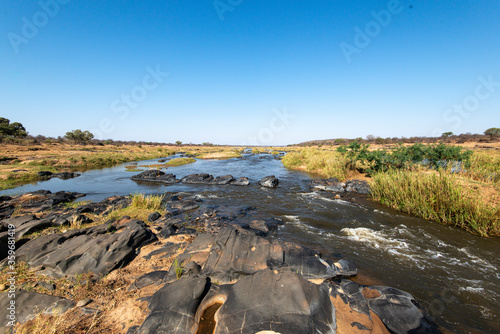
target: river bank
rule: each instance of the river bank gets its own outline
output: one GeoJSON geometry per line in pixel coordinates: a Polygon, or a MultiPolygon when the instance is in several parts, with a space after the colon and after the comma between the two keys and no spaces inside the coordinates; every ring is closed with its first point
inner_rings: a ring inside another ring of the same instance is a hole
{"type": "Polygon", "coordinates": [[[380,146],[372,147],[355,145],[340,152],[337,148],[327,148],[311,147],[287,154],[282,163],[288,168],[316,173],[324,177],[333,177],[341,181],[360,178],[369,182],[373,191],[372,199],[398,210],[424,218],[461,227],[468,231],[485,236],[500,236],[500,150],[494,145],[485,150],[483,145],[471,146],[469,142],[466,148],[476,147],[474,151],[464,150],[460,147],[445,145],[430,146],[416,145],[397,146],[380,148],[380,146]],[[436,169],[411,161],[416,156],[426,158],[426,154],[433,155],[441,154],[447,150],[459,155],[461,150],[468,161],[463,161],[460,169],[453,167],[436,169]],[[434,151],[425,154],[426,147],[435,147],[434,151]],[[402,159],[408,159],[408,161],[398,162],[402,159]],[[373,171],[374,167],[381,169],[373,171]]]}
{"type": "Polygon", "coordinates": [[[82,171],[113,166],[126,162],[137,161],[167,157],[181,151],[189,157],[172,162],[168,165],[159,165],[155,167],[163,167],[176,166],[193,162],[192,157],[204,159],[227,159],[241,156],[242,148],[219,146],[169,145],[131,145],[121,144],[79,145],[67,143],[19,144],[5,144],[1,143],[2,151],[0,157],[0,190],[9,189],[25,184],[43,180],[43,176],[38,175],[42,171],[48,171],[53,173],[82,171]]]}

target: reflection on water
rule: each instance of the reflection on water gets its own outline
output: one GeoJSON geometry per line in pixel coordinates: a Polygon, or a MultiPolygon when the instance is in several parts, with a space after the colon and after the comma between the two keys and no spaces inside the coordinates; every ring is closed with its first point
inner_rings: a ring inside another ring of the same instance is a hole
{"type": "MultiPolygon", "coordinates": [[[[306,182],[311,176],[305,173],[286,170],[281,163],[270,155],[247,155],[243,158],[224,160],[199,160],[192,164],[170,168],[166,172],[175,174],[179,179],[193,173],[209,173],[215,176],[231,174],[235,177],[247,176],[252,183],[248,187],[204,185],[168,185],[133,182],[130,177],[140,172],[126,172],[126,164],[115,167],[85,172],[81,177],[69,180],[54,179],[1,192],[0,194],[19,193],[41,189],[75,191],[88,194],[83,200],[99,201],[111,195],[124,195],[136,192],[146,193],[183,192],[199,194],[208,205],[256,206],[259,214],[278,217],[287,222],[277,233],[276,237],[297,242],[320,251],[327,257],[344,257],[354,261],[360,269],[360,280],[380,282],[412,293],[424,309],[439,325],[458,333],[474,331],[485,333],[500,333],[500,261],[499,256],[500,242],[498,238],[487,239],[475,236],[458,229],[419,219],[387,209],[375,203],[364,201],[357,203],[336,199],[329,193],[309,191],[306,182]],[[255,183],[266,175],[276,175],[280,180],[280,186],[275,189],[262,188],[255,183]]],[[[138,165],[157,163],[156,159],[138,165]]]]}

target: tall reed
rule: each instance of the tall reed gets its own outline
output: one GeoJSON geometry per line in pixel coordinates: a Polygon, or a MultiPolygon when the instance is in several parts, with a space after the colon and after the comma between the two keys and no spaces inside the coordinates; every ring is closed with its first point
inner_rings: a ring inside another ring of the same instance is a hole
{"type": "Polygon", "coordinates": [[[500,234],[500,209],[484,203],[479,196],[470,193],[469,189],[464,189],[454,176],[441,172],[430,172],[426,173],[409,171],[391,171],[384,173],[374,174],[371,189],[373,199],[398,210],[431,220],[446,224],[452,224],[484,236],[491,234],[496,235],[500,234]]]}

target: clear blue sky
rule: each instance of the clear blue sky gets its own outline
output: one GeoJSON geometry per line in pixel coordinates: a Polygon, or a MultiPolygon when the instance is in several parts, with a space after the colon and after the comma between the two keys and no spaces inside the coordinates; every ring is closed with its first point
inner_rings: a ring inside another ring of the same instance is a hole
{"type": "Polygon", "coordinates": [[[23,124],[32,135],[60,136],[73,129],[91,130],[97,137],[128,140],[230,144],[288,144],[315,139],[364,137],[370,134],[383,137],[429,136],[447,131],[479,133],[490,127],[500,127],[500,0],[428,1],[323,0],[293,1],[247,0],[187,1],[81,1],[57,0],[23,1],[5,0],[0,3],[0,115],[23,124]]]}

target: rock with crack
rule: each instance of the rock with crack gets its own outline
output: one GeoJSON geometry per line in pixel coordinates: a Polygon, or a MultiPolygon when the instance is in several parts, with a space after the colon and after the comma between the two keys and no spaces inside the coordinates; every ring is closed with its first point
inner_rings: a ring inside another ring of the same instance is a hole
{"type": "Polygon", "coordinates": [[[74,230],[61,234],[44,235],[28,242],[19,248],[16,255],[20,259],[26,261],[30,267],[43,267],[42,273],[57,278],[67,275],[74,275],[90,272],[105,275],[111,271],[125,265],[135,257],[137,251],[143,246],[157,240],[154,234],[144,222],[137,220],[131,220],[123,226],[118,226],[118,230],[112,225],[106,224],[79,230],[74,230]]]}

